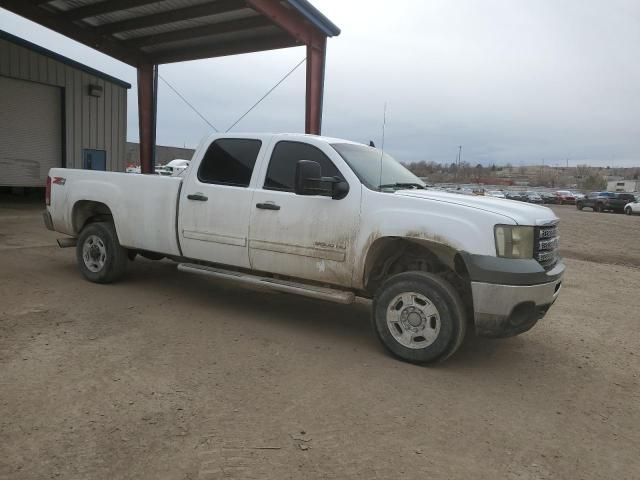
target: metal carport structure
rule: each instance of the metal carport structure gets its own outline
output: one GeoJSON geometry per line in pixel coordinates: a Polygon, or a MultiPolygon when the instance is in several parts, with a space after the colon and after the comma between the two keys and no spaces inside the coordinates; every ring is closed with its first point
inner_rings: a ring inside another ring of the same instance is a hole
{"type": "Polygon", "coordinates": [[[153,173],[153,155],[155,139],[157,87],[157,66],[161,64],[307,45],[305,122],[306,133],[320,134],[321,129],[325,63],[327,38],[339,35],[340,30],[307,0],[1,0],[0,6],[28,19],[137,68],[140,151],[142,173],[153,173]]]}

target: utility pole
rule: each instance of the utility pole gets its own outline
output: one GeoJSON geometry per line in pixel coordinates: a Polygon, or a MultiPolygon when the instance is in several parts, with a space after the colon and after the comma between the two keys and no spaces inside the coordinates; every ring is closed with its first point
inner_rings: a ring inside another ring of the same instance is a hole
{"type": "Polygon", "coordinates": [[[456,159],[456,171],[455,178],[457,184],[461,160],[462,151],[462,147],[461,144],[458,148],[458,151],[456,159]]]}

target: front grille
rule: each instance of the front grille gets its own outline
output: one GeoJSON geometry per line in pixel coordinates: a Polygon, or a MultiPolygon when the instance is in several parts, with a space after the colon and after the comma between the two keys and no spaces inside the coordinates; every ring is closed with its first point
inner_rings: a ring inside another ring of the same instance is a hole
{"type": "Polygon", "coordinates": [[[540,226],[535,227],[534,236],[534,257],[541,265],[546,270],[550,270],[555,266],[559,259],[558,249],[559,247],[559,238],[557,224],[554,225],[540,226]]]}

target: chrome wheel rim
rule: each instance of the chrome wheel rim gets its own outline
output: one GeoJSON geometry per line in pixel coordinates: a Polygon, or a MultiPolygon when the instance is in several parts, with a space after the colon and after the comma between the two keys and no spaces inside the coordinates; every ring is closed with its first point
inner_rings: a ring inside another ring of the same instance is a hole
{"type": "Polygon", "coordinates": [[[106,262],[106,256],[107,254],[104,242],[96,235],[90,235],[85,240],[83,247],[83,258],[86,268],[92,272],[96,273],[102,270],[106,262]]]}
{"type": "Polygon", "coordinates": [[[405,347],[413,349],[420,349],[431,345],[438,337],[441,326],[441,321],[439,311],[430,299],[422,294],[414,292],[406,292],[398,295],[389,303],[386,316],[389,331],[396,341],[405,347]]]}

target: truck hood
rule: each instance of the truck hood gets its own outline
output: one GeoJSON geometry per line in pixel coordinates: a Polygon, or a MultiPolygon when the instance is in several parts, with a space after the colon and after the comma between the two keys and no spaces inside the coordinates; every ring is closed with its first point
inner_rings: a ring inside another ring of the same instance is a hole
{"type": "Polygon", "coordinates": [[[399,190],[394,193],[401,196],[459,205],[466,207],[490,212],[510,218],[517,224],[522,225],[542,225],[559,220],[551,209],[543,206],[530,204],[513,200],[495,198],[488,196],[476,196],[466,195],[430,190],[399,190]]]}

